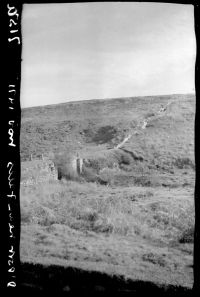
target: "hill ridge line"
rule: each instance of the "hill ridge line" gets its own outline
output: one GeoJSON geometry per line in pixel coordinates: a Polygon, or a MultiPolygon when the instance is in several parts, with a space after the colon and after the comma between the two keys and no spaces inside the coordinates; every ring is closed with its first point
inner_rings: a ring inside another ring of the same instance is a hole
{"type": "Polygon", "coordinates": [[[95,102],[99,102],[109,100],[109,101],[113,100],[128,99],[134,99],[138,98],[143,99],[141,98],[157,97],[161,97],[184,96],[196,96],[196,94],[194,93],[180,93],[176,94],[172,94],[154,95],[136,96],[119,97],[111,98],[105,98],[91,99],[79,100],[55,103],[53,104],[40,105],[34,106],[30,106],[21,108],[21,110],[25,110],[37,108],[47,108],[47,107],[69,104],[84,103],[95,102]]]}

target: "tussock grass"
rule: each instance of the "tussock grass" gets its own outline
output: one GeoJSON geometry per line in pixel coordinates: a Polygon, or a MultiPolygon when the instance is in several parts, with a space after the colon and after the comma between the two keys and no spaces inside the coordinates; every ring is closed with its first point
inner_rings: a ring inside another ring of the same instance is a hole
{"type": "Polygon", "coordinates": [[[173,163],[173,165],[180,169],[183,169],[192,168],[194,171],[195,167],[194,162],[189,158],[188,157],[184,157],[182,158],[178,157],[173,163]]]}
{"type": "Polygon", "coordinates": [[[102,186],[94,182],[85,182],[79,183],[75,181],[52,181],[51,183],[37,186],[27,189],[21,189],[21,215],[22,223],[29,224],[32,222],[42,225],[63,224],[68,226],[73,229],[84,231],[88,230],[98,233],[102,233],[115,234],[127,236],[139,235],[146,238],[159,238],[165,240],[175,240],[178,242],[184,242],[191,231],[194,225],[194,208],[191,201],[188,204],[188,198],[182,200],[171,197],[171,200],[159,197],[160,193],[156,193],[151,190],[141,188],[135,194],[134,187],[118,191],[111,188],[102,186]]]}
{"type": "Polygon", "coordinates": [[[179,238],[179,242],[182,243],[193,243],[194,241],[194,225],[191,226],[187,227],[186,227],[184,231],[182,231],[182,233],[179,238]]]}
{"type": "Polygon", "coordinates": [[[36,261],[50,264],[55,263],[69,266],[70,262],[74,267],[85,267],[89,270],[102,269],[108,273],[119,274],[119,271],[132,278],[150,277],[155,282],[161,280],[167,283],[174,282],[178,284],[186,283],[190,285],[192,281],[191,276],[192,251],[194,220],[193,194],[191,190],[181,188],[177,189],[140,187],[135,186],[122,188],[106,187],[94,182],[79,182],[66,180],[58,181],[54,180],[45,184],[35,185],[28,187],[21,187],[21,222],[22,226],[21,239],[21,251],[22,259],[36,261]],[[187,251],[187,260],[184,256],[187,251]]]}
{"type": "Polygon", "coordinates": [[[153,264],[158,264],[158,265],[163,267],[164,266],[166,265],[166,261],[163,257],[163,256],[155,254],[156,253],[149,252],[151,253],[145,253],[142,258],[144,261],[151,262],[153,264]]]}

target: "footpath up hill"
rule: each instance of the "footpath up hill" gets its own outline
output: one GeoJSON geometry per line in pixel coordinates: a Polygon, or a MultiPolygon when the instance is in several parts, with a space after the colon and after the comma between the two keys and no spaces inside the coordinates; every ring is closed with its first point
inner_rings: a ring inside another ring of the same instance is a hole
{"type": "MultiPolygon", "coordinates": [[[[149,175],[153,176],[162,175],[166,181],[166,173],[169,180],[174,183],[174,176],[180,176],[183,184],[191,184],[191,178],[194,179],[194,128],[195,106],[195,95],[174,95],[122,98],[102,100],[93,100],[70,102],[61,104],[28,108],[22,110],[21,140],[21,161],[28,160],[31,154],[36,156],[41,154],[61,152],[67,149],[71,151],[78,151],[82,157],[91,160],[90,165],[95,169],[94,163],[105,163],[104,166],[113,167],[113,164],[109,165],[112,158],[113,163],[118,166],[123,170],[117,178],[117,172],[114,172],[114,183],[122,185],[125,181],[132,182],[133,176],[149,175]],[[122,176],[124,172],[125,177],[122,176]]],[[[104,179],[109,179],[106,175],[104,171],[104,179]]]]}

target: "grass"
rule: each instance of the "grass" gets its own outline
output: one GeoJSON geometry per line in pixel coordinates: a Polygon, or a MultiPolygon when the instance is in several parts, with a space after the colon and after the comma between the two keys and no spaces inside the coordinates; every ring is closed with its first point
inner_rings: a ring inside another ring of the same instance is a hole
{"type": "MultiPolygon", "coordinates": [[[[189,95],[134,98],[69,103],[65,104],[27,109],[22,112],[21,153],[22,161],[30,154],[50,153],[58,170],[59,180],[48,179],[42,183],[21,186],[20,194],[22,231],[21,236],[21,257],[23,261],[43,264],[48,266],[52,264],[75,267],[90,271],[99,271],[111,275],[122,275],[127,278],[191,287],[193,282],[192,265],[194,221],[194,206],[193,195],[195,171],[193,134],[194,106],[194,98],[189,95]],[[135,131],[135,127],[147,116],[153,118],[142,133],[132,136],[125,146],[117,150],[113,148],[122,141],[124,137],[135,131]],[[84,160],[82,174],[78,176],[71,166],[71,160],[77,151],[84,160]],[[169,106],[165,116],[156,118],[152,115],[171,99],[175,102],[169,106]]],[[[30,176],[36,180],[40,168],[26,171],[27,163],[22,162],[22,180],[30,176]]]]}
{"type": "MultiPolygon", "coordinates": [[[[137,124],[150,113],[157,111],[170,100],[176,102],[169,106],[166,116],[155,120],[150,123],[152,127],[147,128],[143,135],[134,137],[130,142],[132,149],[140,151],[143,155],[152,156],[152,152],[159,152],[163,156],[167,156],[165,149],[173,155],[180,156],[180,152],[184,153],[183,157],[193,158],[193,147],[189,145],[193,140],[195,100],[194,96],[190,95],[174,95],[172,96],[161,96],[134,98],[126,98],[120,99],[92,101],[60,104],[51,106],[30,108],[22,110],[22,120],[20,140],[21,157],[23,161],[30,157],[31,153],[35,155],[44,153],[45,154],[50,150],[54,152],[58,150],[62,151],[71,146],[72,150],[85,147],[97,146],[96,140],[101,146],[103,142],[115,145],[119,143],[125,135],[133,132],[137,124]],[[84,135],[84,130],[88,131],[91,143],[86,143],[87,136],[84,135]],[[155,150],[150,150],[153,144],[155,150]],[[179,149],[180,144],[181,150],[179,149]]],[[[171,161],[171,156],[167,159],[171,161]]]]}
{"type": "MultiPolygon", "coordinates": [[[[186,232],[187,228],[192,228],[194,221],[194,211],[192,203],[186,195],[186,199],[178,200],[171,197],[166,201],[163,195],[159,198],[159,190],[157,195],[152,191],[147,190],[143,191],[139,187],[126,189],[122,190],[110,189],[94,183],[81,183],[71,181],[65,182],[60,182],[52,181],[51,184],[34,186],[30,189],[22,188],[21,197],[21,209],[22,223],[27,223],[32,222],[47,226],[53,224],[64,224],[74,229],[89,230],[96,232],[105,232],[123,235],[139,233],[146,237],[152,229],[157,230],[160,238],[168,236],[168,240],[172,239],[174,234],[180,234],[180,231],[186,232]]],[[[168,191],[165,191],[166,196],[168,191]]]]}
{"type": "Polygon", "coordinates": [[[185,227],[185,229],[180,236],[179,241],[181,243],[193,243],[194,241],[194,224],[191,226],[189,226],[185,227]]]}
{"type": "Polygon", "coordinates": [[[192,192],[186,192],[182,189],[152,189],[141,187],[136,187],[121,189],[110,188],[93,183],[79,183],[71,181],[59,182],[54,182],[48,185],[32,186],[32,189],[22,188],[21,193],[22,230],[21,247],[21,261],[29,261],[78,267],[91,271],[95,270],[104,272],[113,275],[121,275],[135,279],[141,279],[150,280],[156,283],[162,283],[191,286],[192,282],[190,265],[192,264],[192,247],[181,241],[181,236],[185,236],[185,230],[192,227],[194,218],[192,200],[192,192]],[[181,251],[184,244],[185,252],[181,251]],[[170,276],[173,271],[173,280],[170,276]],[[184,257],[187,251],[187,258],[184,257]]]}

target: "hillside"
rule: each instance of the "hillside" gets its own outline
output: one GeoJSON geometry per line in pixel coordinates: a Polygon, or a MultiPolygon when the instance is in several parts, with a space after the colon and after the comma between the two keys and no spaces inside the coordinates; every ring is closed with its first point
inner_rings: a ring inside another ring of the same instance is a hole
{"type": "MultiPolygon", "coordinates": [[[[194,150],[195,95],[170,95],[83,101],[23,109],[21,127],[21,163],[22,167],[20,196],[21,202],[21,259],[25,267],[30,264],[31,270],[30,277],[25,278],[23,287],[39,286],[36,272],[39,268],[44,280],[52,279],[63,293],[65,288],[70,291],[72,283],[58,275],[61,268],[66,272],[69,267],[87,272],[99,273],[103,276],[118,277],[125,285],[132,281],[150,282],[160,287],[171,286],[191,289],[193,281],[193,269],[194,193],[195,173],[194,150]],[[83,170],[79,176],[73,176],[70,171],[68,160],[77,152],[83,159],[83,170]],[[30,160],[30,154],[35,159],[43,154],[47,160],[30,160]],[[56,168],[53,173],[48,165],[54,163],[56,168]],[[60,180],[56,179],[56,173],[60,173],[60,180]]],[[[106,284],[100,283],[101,289],[106,284]]]]}
{"type": "MultiPolygon", "coordinates": [[[[167,173],[173,181],[174,169],[178,176],[184,174],[184,168],[194,170],[194,131],[195,99],[194,95],[172,95],[168,96],[140,97],[103,100],[93,100],[30,108],[22,110],[21,137],[21,161],[29,160],[31,153],[35,157],[42,154],[57,153],[68,150],[73,151],[78,151],[82,158],[97,159],[101,157],[104,159],[113,159],[122,169],[128,179],[132,179],[130,173],[134,171],[135,176],[147,174],[155,175],[159,174],[160,178],[167,173]],[[128,135],[132,136],[123,146],[120,150],[112,150],[128,135]],[[150,119],[145,129],[141,129],[143,121],[147,118],[150,119]],[[163,114],[158,112],[162,106],[167,106],[166,110],[163,114]],[[139,126],[139,132],[137,135],[137,131],[139,126]],[[141,156],[138,160],[137,156],[141,156]]],[[[191,181],[189,177],[187,182],[184,175],[183,184],[191,181]]],[[[120,180],[117,176],[115,180],[120,180]]]]}

